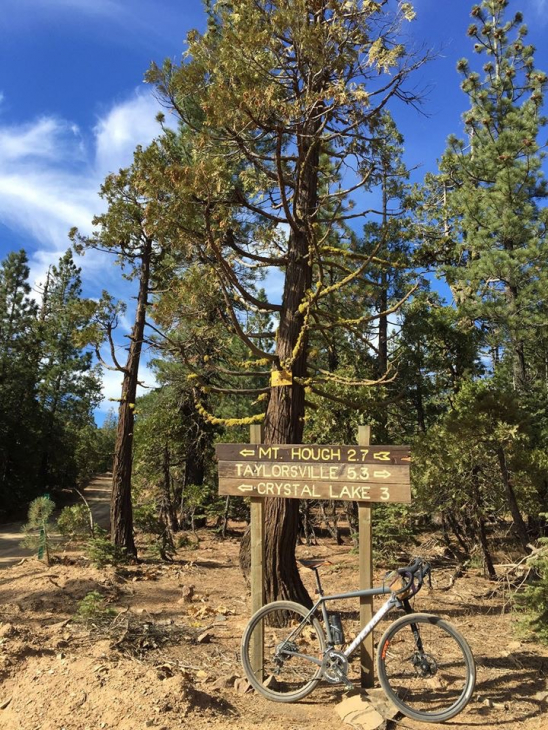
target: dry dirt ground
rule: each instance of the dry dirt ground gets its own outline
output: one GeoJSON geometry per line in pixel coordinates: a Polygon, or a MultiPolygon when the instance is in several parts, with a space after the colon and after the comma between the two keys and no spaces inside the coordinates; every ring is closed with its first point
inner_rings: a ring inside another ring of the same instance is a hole
{"type": "MultiPolygon", "coordinates": [[[[239,536],[221,540],[211,532],[201,531],[198,544],[180,549],[172,565],[150,560],[134,566],[99,569],[91,567],[86,559],[73,552],[58,556],[60,561],[48,567],[32,557],[0,572],[0,729],[5,730],[145,730],[220,729],[348,730],[334,710],[346,694],[339,687],[321,686],[305,700],[289,706],[270,702],[251,692],[241,693],[238,651],[242,631],[249,617],[249,596],[238,566],[239,536]],[[74,620],[78,604],[90,591],[98,591],[115,613],[104,620],[85,625],[74,620]]],[[[472,570],[447,591],[452,568],[437,559],[434,590],[425,589],[416,597],[415,609],[439,613],[457,625],[470,642],[479,668],[475,697],[464,712],[443,726],[460,730],[487,728],[548,730],[548,648],[516,639],[504,595],[490,596],[494,586],[472,570]]],[[[324,586],[329,592],[354,589],[358,578],[357,560],[348,546],[335,546],[327,539],[316,547],[299,546],[299,557],[327,556],[334,564],[323,568],[324,586]]],[[[357,607],[351,603],[343,607],[346,630],[356,629],[357,607]]],[[[420,730],[435,727],[401,718],[388,727],[420,730]]],[[[424,557],[435,558],[441,551],[433,538],[421,547],[424,557]]],[[[303,578],[312,593],[312,573],[303,570],[303,578]]],[[[382,622],[377,638],[387,625],[382,622]]]]}

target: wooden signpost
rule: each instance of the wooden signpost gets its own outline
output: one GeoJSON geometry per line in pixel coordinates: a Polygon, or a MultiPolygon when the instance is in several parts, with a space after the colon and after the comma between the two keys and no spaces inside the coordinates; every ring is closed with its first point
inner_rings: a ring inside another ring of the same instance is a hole
{"type": "MultiPolygon", "coordinates": [[[[251,497],[251,587],[253,612],[262,607],[264,600],[264,529],[263,498],[268,497],[357,501],[359,513],[359,543],[360,589],[372,587],[372,574],[371,503],[411,502],[409,469],[411,457],[407,446],[370,445],[370,430],[368,426],[359,427],[357,446],[337,445],[262,445],[261,427],[251,426],[250,444],[220,444],[216,446],[219,474],[219,494],[251,497]]],[[[362,687],[373,686],[373,634],[371,633],[362,646],[362,687]]],[[[372,617],[372,599],[361,599],[360,615],[363,626],[372,617]]],[[[253,649],[254,666],[261,667],[263,648],[260,638],[253,649]]]]}

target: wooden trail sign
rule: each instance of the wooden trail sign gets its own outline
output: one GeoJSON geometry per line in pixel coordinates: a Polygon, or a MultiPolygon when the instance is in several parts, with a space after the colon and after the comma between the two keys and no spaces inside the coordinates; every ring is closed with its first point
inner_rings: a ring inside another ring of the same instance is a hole
{"type": "Polygon", "coordinates": [[[410,459],[409,447],[377,446],[368,448],[333,445],[286,445],[218,444],[215,449],[219,462],[219,493],[227,495],[308,499],[321,499],[366,502],[411,502],[409,466],[410,459]]]}

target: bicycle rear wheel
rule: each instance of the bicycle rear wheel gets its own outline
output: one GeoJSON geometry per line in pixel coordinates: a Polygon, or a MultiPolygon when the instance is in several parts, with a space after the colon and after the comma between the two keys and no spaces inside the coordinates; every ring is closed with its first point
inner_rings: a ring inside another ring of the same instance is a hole
{"type": "Polygon", "coordinates": [[[316,686],[321,678],[321,664],[325,647],[325,637],[319,621],[315,617],[306,618],[310,610],[299,604],[287,601],[278,601],[265,606],[255,613],[244,631],[241,648],[241,656],[243,668],[250,683],[257,691],[269,700],[280,702],[294,702],[308,695],[316,686]],[[260,641],[261,631],[264,638],[264,656],[262,666],[254,673],[252,665],[252,647],[255,640],[260,641]]]}
{"type": "Polygon", "coordinates": [[[463,710],[471,698],[475,683],[475,663],[467,642],[453,626],[439,617],[427,614],[409,614],[398,619],[386,630],[379,643],[377,657],[378,674],[381,685],[388,696],[398,709],[410,718],[425,722],[442,722],[453,717],[463,710]]]}

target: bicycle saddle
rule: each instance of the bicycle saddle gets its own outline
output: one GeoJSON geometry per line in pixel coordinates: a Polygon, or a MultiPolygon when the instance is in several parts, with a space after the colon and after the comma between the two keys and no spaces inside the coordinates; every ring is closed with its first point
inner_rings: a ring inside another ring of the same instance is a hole
{"type": "Polygon", "coordinates": [[[305,560],[301,559],[297,561],[304,567],[313,570],[323,565],[331,565],[332,563],[327,559],[315,559],[305,560]]]}

